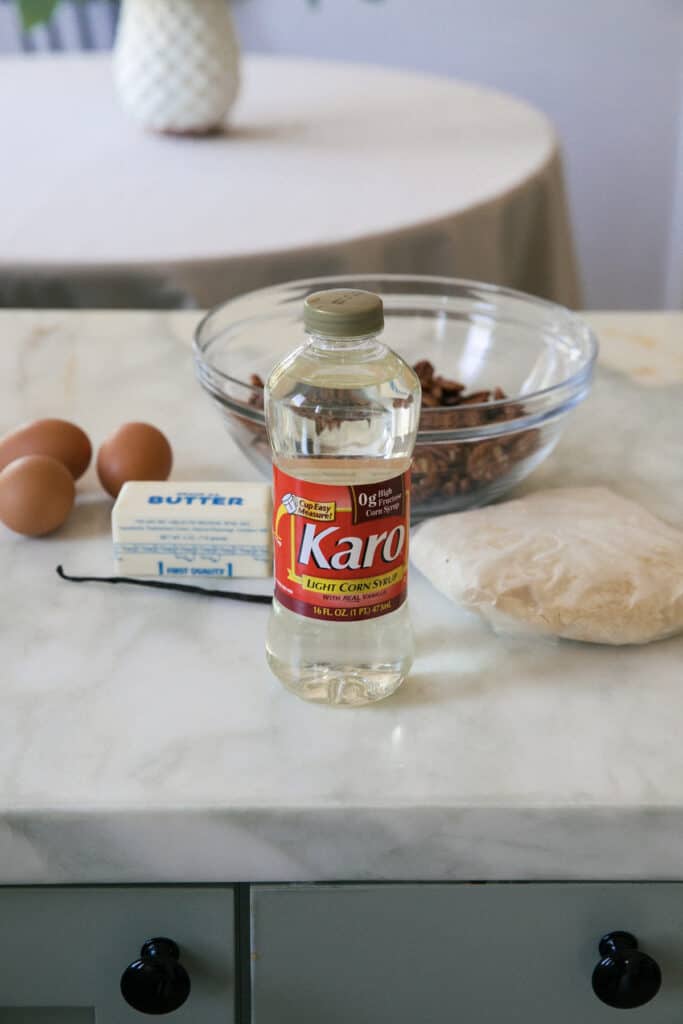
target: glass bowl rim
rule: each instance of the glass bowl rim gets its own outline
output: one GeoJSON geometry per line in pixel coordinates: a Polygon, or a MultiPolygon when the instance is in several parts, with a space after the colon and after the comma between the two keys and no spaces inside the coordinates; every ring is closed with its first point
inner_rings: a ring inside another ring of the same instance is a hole
{"type": "MultiPolygon", "coordinates": [[[[238,302],[291,289],[301,290],[312,286],[317,289],[332,285],[356,282],[410,282],[475,290],[488,294],[491,298],[506,297],[560,314],[581,339],[585,350],[583,362],[574,373],[549,387],[520,395],[466,405],[468,410],[545,402],[557,395],[560,402],[542,411],[474,427],[435,426],[418,430],[419,443],[434,443],[459,439],[466,440],[503,435],[529,428],[565,412],[584,397],[598,356],[599,346],[595,333],[584,319],[563,305],[519,290],[466,278],[430,275],[400,274],[372,272],[293,279],[240,294],[208,309],[195,327],[192,345],[195,364],[200,370],[200,381],[205,388],[212,383],[206,379],[206,373],[216,381],[226,382],[253,394],[263,393],[263,387],[239,379],[217,368],[206,357],[206,342],[202,344],[202,336],[216,316],[238,302]]],[[[208,386],[214,398],[243,415],[265,425],[263,409],[232,398],[218,388],[208,386]]],[[[453,414],[458,405],[429,407],[430,414],[453,414]]]]}

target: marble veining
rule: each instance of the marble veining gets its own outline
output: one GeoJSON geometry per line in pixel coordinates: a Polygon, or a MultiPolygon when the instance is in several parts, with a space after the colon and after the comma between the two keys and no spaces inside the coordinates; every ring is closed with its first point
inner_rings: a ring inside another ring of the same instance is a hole
{"type": "MultiPolygon", "coordinates": [[[[52,538],[29,542],[0,527],[0,882],[53,882],[540,878],[681,878],[683,856],[683,637],[642,648],[611,648],[500,636],[438,595],[416,572],[410,583],[418,653],[412,678],[393,699],[370,709],[338,710],[306,706],[280,688],[263,663],[263,636],[268,609],[152,591],[66,584],[54,575],[59,562],[72,572],[111,572],[110,503],[90,470],[79,486],[79,504],[68,525],[52,538]]],[[[27,418],[60,414],[83,424],[96,443],[125,419],[146,419],[166,430],[176,449],[175,479],[257,478],[233,446],[192,376],[189,341],[196,313],[54,313],[0,313],[0,432],[27,418]]],[[[598,314],[591,321],[608,339],[593,394],[573,419],[559,448],[523,487],[604,482],[683,527],[681,315],[598,314]]]]}

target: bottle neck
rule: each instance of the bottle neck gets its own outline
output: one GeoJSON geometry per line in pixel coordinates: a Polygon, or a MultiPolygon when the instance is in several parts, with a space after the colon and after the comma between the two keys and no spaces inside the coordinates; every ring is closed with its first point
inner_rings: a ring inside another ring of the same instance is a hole
{"type": "Polygon", "coordinates": [[[328,336],[307,331],[308,345],[319,351],[326,352],[369,354],[377,350],[382,344],[377,333],[357,338],[344,338],[328,336]]]}

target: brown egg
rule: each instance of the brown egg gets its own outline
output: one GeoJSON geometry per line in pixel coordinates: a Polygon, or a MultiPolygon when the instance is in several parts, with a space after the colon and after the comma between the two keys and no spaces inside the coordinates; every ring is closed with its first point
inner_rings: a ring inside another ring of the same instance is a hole
{"type": "Polygon", "coordinates": [[[35,421],[4,435],[0,440],[0,471],[13,461],[26,455],[46,455],[58,460],[68,468],[74,479],[81,477],[89,465],[92,455],[92,447],[88,437],[81,428],[70,422],[60,419],[50,418],[35,421]]]}
{"type": "Polygon", "coordinates": [[[156,428],[147,423],[126,423],[112,434],[100,447],[97,459],[97,471],[102,486],[112,497],[116,497],[124,484],[130,480],[145,481],[157,481],[166,480],[170,474],[173,460],[172,450],[166,437],[156,428]]]}
{"type": "Polygon", "coordinates": [[[13,531],[29,536],[41,536],[55,530],[64,523],[72,509],[75,497],[75,486],[70,471],[59,460],[43,455],[29,455],[13,461],[0,472],[0,520],[13,531]]]}

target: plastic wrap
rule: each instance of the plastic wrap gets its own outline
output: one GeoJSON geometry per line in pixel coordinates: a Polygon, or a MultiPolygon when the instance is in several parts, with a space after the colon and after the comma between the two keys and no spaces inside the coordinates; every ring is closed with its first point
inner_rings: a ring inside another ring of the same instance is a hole
{"type": "Polygon", "coordinates": [[[646,643],[683,631],[683,534],[633,502],[603,487],[547,490],[498,505],[433,519],[419,526],[412,537],[412,562],[440,591],[466,609],[478,612],[497,629],[548,635],[583,641],[616,645],[646,643]]]}

